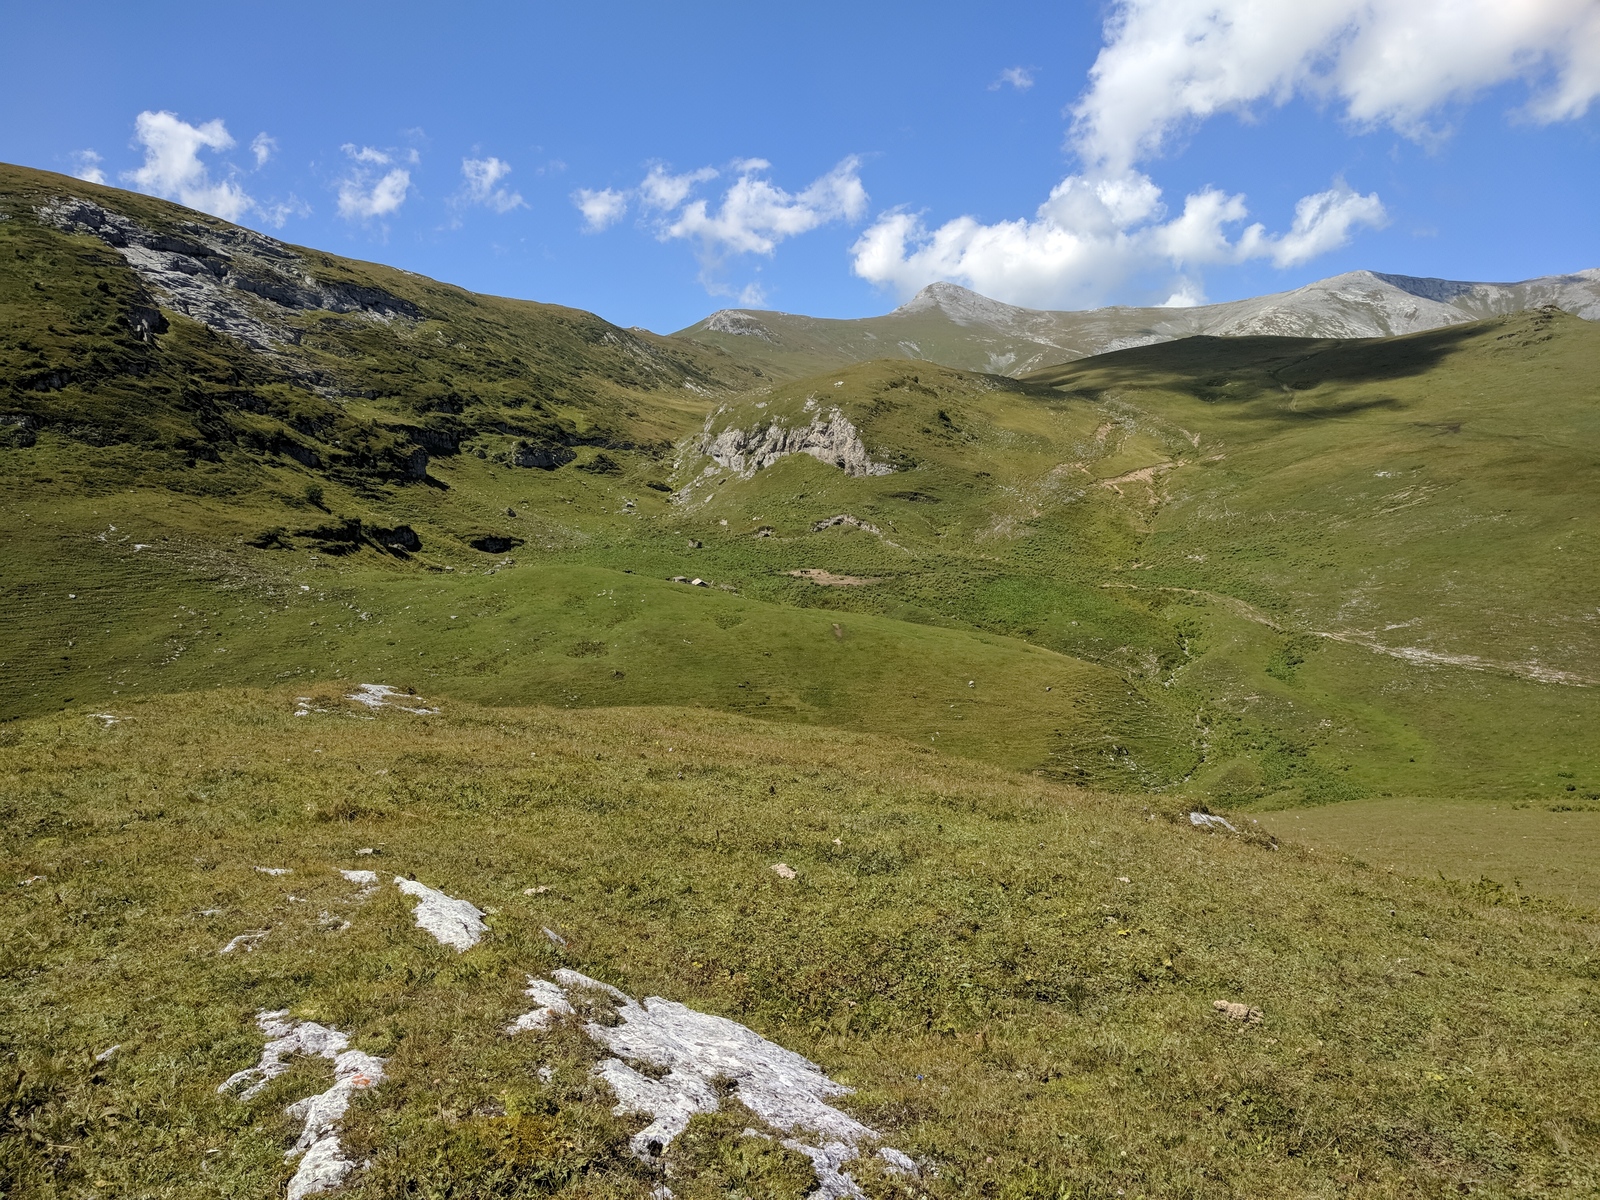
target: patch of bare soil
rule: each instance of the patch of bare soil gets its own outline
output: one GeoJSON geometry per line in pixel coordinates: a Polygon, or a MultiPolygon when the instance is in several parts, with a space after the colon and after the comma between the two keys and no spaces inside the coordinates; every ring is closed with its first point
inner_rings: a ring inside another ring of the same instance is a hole
{"type": "Polygon", "coordinates": [[[882,582],[880,577],[860,577],[834,574],[823,569],[799,569],[786,572],[790,576],[807,579],[815,585],[833,587],[862,586],[882,582]]]}

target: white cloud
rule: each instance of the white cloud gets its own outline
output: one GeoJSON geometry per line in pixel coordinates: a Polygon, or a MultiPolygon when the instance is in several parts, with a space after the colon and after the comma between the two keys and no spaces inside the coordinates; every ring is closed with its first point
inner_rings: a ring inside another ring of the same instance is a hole
{"type": "Polygon", "coordinates": [[[256,168],[260,169],[279,148],[277,140],[266,133],[261,131],[252,141],[250,147],[254,155],[256,168]]]}
{"type": "Polygon", "coordinates": [[[492,156],[484,159],[463,158],[462,163],[466,199],[471,203],[480,204],[502,214],[508,213],[519,207],[526,207],[523,197],[518,193],[496,185],[513,169],[505,161],[492,156]]]}
{"type": "Polygon", "coordinates": [[[1180,278],[1175,289],[1159,307],[1172,308],[1185,308],[1205,304],[1204,292],[1196,281],[1185,278],[1180,278]]]}
{"type": "MultiPolygon", "coordinates": [[[[347,143],[342,148],[357,166],[338,185],[338,214],[347,219],[367,219],[391,215],[399,209],[407,197],[411,182],[410,171],[397,166],[379,176],[375,168],[389,165],[394,160],[390,154],[374,148],[347,143]]],[[[413,150],[407,160],[413,163],[421,161],[413,150]]]]}
{"type": "Polygon", "coordinates": [[[410,175],[408,171],[398,168],[386,173],[374,182],[367,176],[351,176],[340,182],[338,193],[338,214],[348,219],[365,219],[392,214],[400,208],[407,196],[410,184],[410,175]]]}
{"type": "Polygon", "coordinates": [[[1003,69],[997,79],[989,85],[989,90],[996,91],[1002,87],[1008,85],[1019,91],[1029,90],[1035,84],[1035,74],[1033,68],[1018,66],[1003,69]]]}
{"type": "Polygon", "coordinates": [[[601,232],[625,216],[628,205],[628,198],[626,193],[608,188],[596,190],[579,188],[571,194],[571,198],[584,217],[586,232],[601,232]]]}
{"type": "Polygon", "coordinates": [[[264,223],[280,230],[291,215],[303,218],[311,215],[312,208],[292,193],[286,201],[264,204],[257,203],[256,210],[264,223]]]}
{"type": "Polygon", "coordinates": [[[185,204],[230,221],[237,221],[255,205],[253,199],[231,180],[212,181],[207,166],[199,159],[200,150],[223,151],[236,145],[219,118],[198,126],[190,125],[169,111],[144,111],[136,117],[135,140],[144,150],[145,160],[142,166],[124,176],[140,190],[185,204]]]}
{"type": "Polygon", "coordinates": [[[369,146],[358,147],[353,143],[345,143],[341,148],[345,154],[358,163],[370,165],[388,165],[392,160],[391,154],[369,146]]]}
{"type": "Polygon", "coordinates": [[[756,253],[769,256],[781,241],[839,219],[858,220],[865,214],[868,198],[859,178],[859,159],[852,155],[797,194],[788,193],[760,175],[771,166],[764,160],[752,159],[734,163],[738,176],[725,192],[715,213],[705,198],[682,203],[674,218],[664,219],[657,231],[662,239],[688,239],[698,241],[707,255],[756,253]]]}
{"type": "Polygon", "coordinates": [[[957,280],[996,300],[1037,307],[1086,307],[1101,304],[1133,281],[1179,277],[1167,304],[1197,303],[1202,298],[1196,269],[1266,258],[1279,267],[1295,265],[1345,243],[1355,226],[1383,224],[1385,213],[1377,194],[1359,195],[1342,183],[1299,202],[1290,232],[1273,236],[1258,222],[1231,234],[1249,215],[1243,197],[1208,188],[1187,196],[1180,214],[1167,220],[1160,190],[1147,176],[1132,172],[1116,178],[1068,176],[1030,219],[984,224],[967,215],[929,231],[918,216],[900,210],[882,215],[851,248],[856,275],[907,296],[935,280],[957,280]]]}
{"type": "Polygon", "coordinates": [[[74,152],[71,156],[74,164],[74,176],[81,180],[98,184],[105,184],[107,179],[99,164],[103,161],[103,157],[91,148],[74,152]]]}
{"type": "Polygon", "coordinates": [[[739,292],[715,277],[730,256],[749,254],[770,256],[782,241],[838,220],[859,221],[867,211],[868,197],[859,177],[860,159],[850,155],[798,193],[790,193],[765,178],[772,164],[760,158],[735,159],[727,169],[734,177],[717,202],[693,196],[699,186],[723,175],[717,168],[705,167],[679,174],[660,163],[652,165],[635,190],[577,189],[570,198],[584,216],[586,232],[598,232],[620,221],[632,201],[645,213],[654,214],[653,227],[660,241],[685,240],[697,244],[701,266],[700,281],[714,295],[737,295],[741,303],[755,306],[764,302],[764,289],[752,282],[739,292]]]}
{"type": "Polygon", "coordinates": [[[1591,0],[1298,0],[1293,5],[1276,0],[1119,0],[1106,26],[1107,41],[1090,72],[1090,88],[1075,109],[1074,142],[1086,165],[1116,175],[1160,150],[1175,131],[1220,112],[1242,112],[1258,101],[1283,104],[1297,95],[1342,102],[1346,118],[1360,126],[1388,125],[1411,137],[1429,134],[1428,120],[1444,105],[1466,101],[1488,87],[1518,79],[1532,89],[1525,114],[1540,123],[1576,118],[1600,95],[1600,5],[1591,0]]]}
{"type": "Polygon", "coordinates": [[[705,167],[680,175],[672,175],[660,163],[652,166],[638,189],[641,204],[648,209],[665,210],[675,209],[685,201],[696,186],[717,177],[719,173],[715,168],[705,167]]]}
{"type": "Polygon", "coordinates": [[[1284,267],[1300,264],[1347,243],[1352,229],[1359,224],[1377,228],[1386,223],[1387,215],[1376,193],[1361,196],[1341,183],[1331,190],[1302,198],[1296,205],[1295,217],[1289,232],[1273,242],[1263,243],[1275,266],[1284,267]]]}

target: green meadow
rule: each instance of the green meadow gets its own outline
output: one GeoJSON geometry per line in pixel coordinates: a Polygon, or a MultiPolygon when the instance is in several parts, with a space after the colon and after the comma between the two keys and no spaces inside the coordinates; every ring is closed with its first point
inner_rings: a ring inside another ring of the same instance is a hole
{"type": "Polygon", "coordinates": [[[1549,308],[1392,340],[1190,339],[1095,356],[1014,380],[908,360],[818,365],[613,327],[588,313],[474,294],[315,250],[263,247],[220,221],[147,198],[9,166],[0,174],[0,793],[6,867],[0,879],[0,1196],[281,1195],[295,1126],[281,1111],[330,1069],[306,1058],[248,1103],[215,1090],[259,1053],[258,1010],[329,1023],[390,1065],[345,1119],[352,1196],[576,1195],[787,1196],[815,1186],[807,1164],[735,1107],[695,1118],[658,1173],[626,1152],[640,1126],[589,1073],[601,1053],[576,1023],[508,1039],[529,976],[561,968],[742,1022],[857,1090],[840,1104],[921,1165],[916,1177],[852,1168],[871,1196],[1564,1195],[1593,1190],[1595,886],[1600,885],[1599,327],[1549,308]],[[168,303],[95,228],[46,217],[65,195],[100,208],[224,279],[259,273],[226,301],[272,336],[255,348],[168,303]],[[395,874],[447,891],[488,913],[489,936],[461,955],[415,929],[395,874]],[[272,301],[284,253],[343,311],[272,301]],[[437,713],[372,709],[350,700],[359,684],[388,684],[437,713]],[[338,871],[372,867],[383,885],[362,899],[338,871]],[[1229,1021],[1214,1000],[1260,1007],[1261,1021],[1229,1021]],[[265,929],[254,952],[219,955],[232,937],[265,929]],[[727,448],[782,445],[760,466],[727,448]]]}
{"type": "MultiPolygon", "coordinates": [[[[884,738],[679,708],[512,708],[443,700],[436,715],[366,710],[319,684],[299,717],[295,690],[210,692],[133,703],[114,726],[77,712],[7,725],[0,760],[6,798],[5,869],[35,882],[1,892],[7,1055],[6,1195],[271,1196],[291,1172],[282,1155],[297,1129],[282,1106],[322,1086],[326,1065],[303,1060],[250,1102],[217,1095],[218,1084],[258,1055],[253,1013],[284,1008],[351,1033],[355,1047],[386,1057],[388,1079],[352,1105],[345,1140],[371,1165],[351,1181],[351,1196],[640,1196],[659,1179],[625,1154],[629,1125],[588,1072],[598,1052],[575,1028],[507,1038],[527,977],[567,965],[634,995],[663,995],[734,1019],[807,1056],[856,1092],[838,1102],[923,1166],[918,1179],[861,1171],[871,1196],[1480,1195],[1583,1194],[1596,1185],[1596,929],[1592,907],[1536,899],[1508,888],[1442,884],[1273,841],[1246,821],[1239,836],[1195,828],[1172,802],[1091,793],[884,738]],[[480,905],[491,928],[481,944],[459,955],[416,928],[391,876],[409,876],[480,905]],[[1212,1007],[1219,998],[1260,1007],[1260,1023],[1230,1021],[1212,1007]],[[254,953],[216,953],[239,933],[270,929],[254,953]],[[384,885],[365,896],[338,869],[374,868],[384,885]]],[[[760,1121],[736,1109],[694,1123],[667,1179],[677,1195],[800,1196],[812,1185],[802,1159],[742,1132],[760,1121]]]]}

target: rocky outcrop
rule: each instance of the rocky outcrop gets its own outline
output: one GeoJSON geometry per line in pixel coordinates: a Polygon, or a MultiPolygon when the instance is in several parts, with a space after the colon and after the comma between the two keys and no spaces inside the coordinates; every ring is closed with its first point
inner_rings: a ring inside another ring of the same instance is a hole
{"type": "Polygon", "coordinates": [[[751,336],[767,342],[776,341],[769,329],[752,315],[738,310],[720,310],[707,319],[704,327],[707,331],[737,336],[751,336]]]}
{"type": "Polygon", "coordinates": [[[410,525],[401,524],[391,528],[374,528],[371,532],[372,537],[380,546],[397,554],[403,555],[418,552],[421,548],[421,539],[410,525]]]}
{"type": "Polygon", "coordinates": [[[286,1189],[287,1200],[301,1200],[308,1196],[337,1190],[357,1167],[355,1160],[345,1153],[339,1138],[340,1125],[356,1092],[375,1087],[384,1081],[386,1060],[349,1047],[349,1035],[333,1027],[291,1018],[288,1010],[259,1012],[256,1024],[269,1039],[257,1065],[232,1074],[217,1090],[224,1094],[246,1084],[238,1099],[249,1100],[290,1067],[285,1059],[295,1055],[326,1058],[334,1064],[334,1083],[329,1089],[286,1106],[285,1114],[305,1122],[300,1136],[284,1158],[301,1160],[286,1189]]]}
{"type": "Polygon", "coordinates": [[[0,413],[0,447],[24,448],[33,446],[37,440],[36,428],[37,424],[33,417],[23,414],[8,415],[0,413]]]}
{"type": "MultiPolygon", "coordinates": [[[[517,1018],[505,1031],[511,1035],[548,1030],[558,1019],[578,1017],[574,1000],[612,1010],[606,1022],[586,1021],[582,1031],[613,1054],[594,1066],[593,1075],[606,1083],[617,1099],[614,1114],[647,1116],[651,1122],[629,1139],[633,1155],[650,1166],[663,1166],[666,1151],[696,1115],[718,1112],[726,1095],[784,1137],[780,1144],[810,1159],[819,1186],[809,1193],[813,1200],[841,1200],[866,1196],[846,1167],[862,1156],[865,1145],[880,1140],[881,1134],[828,1102],[854,1090],[829,1078],[816,1064],[728,1018],[700,1012],[680,1003],[652,995],[639,1004],[616,988],[569,969],[559,969],[550,980],[530,976],[526,993],[538,1006],[517,1018]]],[[[897,1149],[881,1146],[876,1154],[891,1171],[911,1178],[919,1171],[914,1161],[897,1149]]]]}
{"type": "Polygon", "coordinates": [[[535,444],[524,441],[518,441],[509,453],[509,462],[513,466],[546,470],[553,470],[573,460],[576,456],[574,451],[563,445],[535,444]]]}
{"type": "MultiPolygon", "coordinates": [[[[378,288],[317,279],[301,254],[280,242],[244,229],[187,223],[175,233],[155,231],[90,201],[68,195],[39,207],[39,219],[67,232],[91,234],[117,250],[144,282],[168,307],[261,351],[299,343],[301,333],[288,319],[306,311],[359,312],[377,320],[416,319],[423,315],[416,305],[378,288]]],[[[167,322],[153,306],[136,305],[128,320],[143,338],[165,331],[167,322]]]]}
{"type": "Polygon", "coordinates": [[[708,432],[702,437],[700,451],[721,466],[745,478],[789,455],[806,454],[856,477],[887,475],[895,470],[890,464],[873,462],[855,426],[838,408],[818,413],[807,426],[791,427],[776,420],[750,429],[728,428],[713,436],[708,432]]]}
{"type": "Polygon", "coordinates": [[[523,539],[515,536],[495,534],[485,534],[471,537],[468,542],[472,547],[482,552],[493,554],[504,554],[524,544],[523,539]]]}

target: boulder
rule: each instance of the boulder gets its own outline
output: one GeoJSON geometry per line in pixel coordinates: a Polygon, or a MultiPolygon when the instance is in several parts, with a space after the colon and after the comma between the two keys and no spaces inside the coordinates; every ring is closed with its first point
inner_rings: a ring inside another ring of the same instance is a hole
{"type": "Polygon", "coordinates": [[[552,470],[572,461],[576,456],[570,448],[560,445],[538,445],[524,441],[517,441],[509,456],[510,465],[519,467],[552,470]]]}

